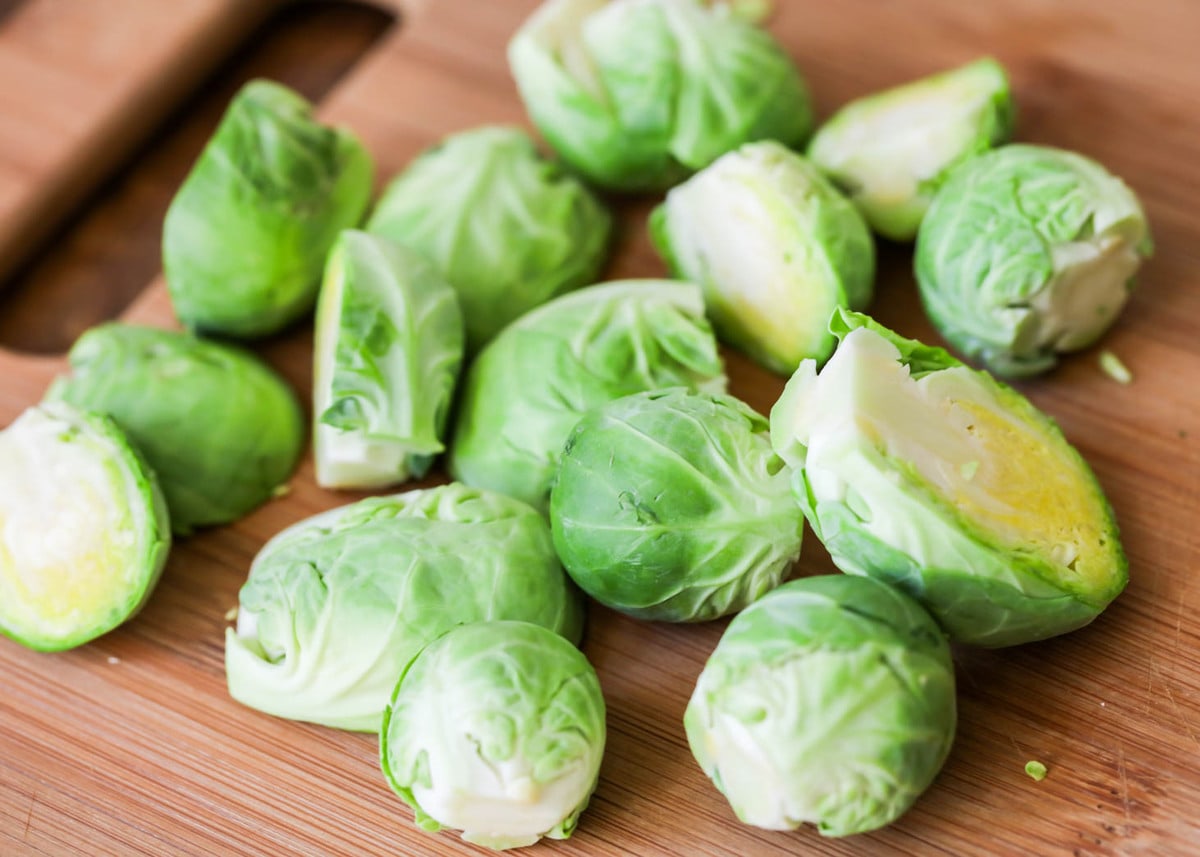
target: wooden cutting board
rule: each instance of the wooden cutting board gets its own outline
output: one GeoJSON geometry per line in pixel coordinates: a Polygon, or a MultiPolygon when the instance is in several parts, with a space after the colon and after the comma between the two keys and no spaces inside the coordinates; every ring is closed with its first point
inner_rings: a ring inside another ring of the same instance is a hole
{"type": "MultiPolygon", "coordinates": [[[[851,97],[988,53],[1011,69],[1020,110],[1019,139],[1074,148],[1107,164],[1141,193],[1159,246],[1127,311],[1103,342],[1128,364],[1136,380],[1121,386],[1099,371],[1094,349],[1020,388],[1057,420],[1095,469],[1118,514],[1131,564],[1130,588],[1091,627],[1055,640],[1001,651],[959,650],[960,724],[955,748],[939,779],[909,814],[887,830],[843,840],[824,840],[811,829],[774,834],[742,826],[690,757],[680,722],[686,699],[724,624],[684,627],[640,623],[592,605],[584,649],[599,671],[609,707],[610,739],[598,790],[574,837],[533,851],[573,855],[1200,854],[1200,335],[1200,150],[1200,65],[1195,52],[1200,6],[1188,0],[1131,5],[1113,0],[1011,0],[1003,5],[932,0],[908,2],[780,0],[770,25],[805,71],[823,116],[851,97]],[[1050,774],[1039,784],[1022,773],[1029,759],[1044,761],[1050,774]]],[[[421,834],[380,774],[372,738],[274,719],[237,705],[226,694],[222,662],[225,620],[256,549],[286,524],[354,497],[315,488],[309,456],[292,481],[293,491],[242,520],[178,543],[152,601],[134,622],[76,651],[45,656],[0,638],[0,855],[406,855],[484,853],[449,834],[421,834]]],[[[189,57],[229,44],[270,6],[215,0],[119,0],[97,16],[83,0],[27,0],[0,27],[0,256],[49,224],[112,164],[121,117],[147,97],[157,113],[199,73],[189,57]],[[74,108],[18,95],[13,81],[51,81],[74,108]],[[87,64],[107,44],[104,66],[87,64]],[[158,45],[151,62],[137,44],[158,45]]],[[[487,122],[526,122],[504,62],[504,44],[534,0],[429,0],[405,6],[402,20],[320,107],[324,117],[353,126],[376,155],[383,180],[443,133],[487,122]]],[[[884,246],[874,314],[906,335],[938,341],[916,303],[907,248],[884,246]]],[[[0,426],[36,400],[63,359],[0,353],[0,426]]],[[[644,235],[644,201],[626,204],[613,277],[663,273],[644,235]]],[[[765,413],[783,382],[729,353],[731,390],[765,413]]],[[[272,344],[265,353],[304,393],[310,380],[308,340],[303,332],[272,344]]],[[[155,281],[126,317],[152,324],[173,324],[163,287],[155,281]]],[[[829,558],[809,532],[799,573],[831,573],[829,558]]]]}

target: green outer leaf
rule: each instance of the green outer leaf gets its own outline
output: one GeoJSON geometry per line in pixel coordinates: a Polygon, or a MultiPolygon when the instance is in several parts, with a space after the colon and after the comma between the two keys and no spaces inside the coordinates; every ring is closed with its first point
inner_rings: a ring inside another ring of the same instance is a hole
{"type": "Polygon", "coordinates": [[[627,280],[588,287],[553,300],[512,323],[478,355],[467,374],[448,462],[450,474],[461,481],[510,494],[544,511],[558,458],[573,426],[586,410],[626,394],[681,385],[710,392],[724,392],[725,380],[716,342],[703,315],[703,301],[697,285],[665,280],[627,280]]]}
{"type": "Polygon", "coordinates": [[[226,671],[231,696],[244,704],[273,715],[360,731],[378,731],[381,714],[402,668],[420,648],[455,625],[489,619],[522,619],[546,626],[574,643],[580,638],[583,620],[580,599],[556,558],[548,525],[535,510],[516,500],[493,493],[452,484],[388,496],[370,498],[309,518],[277,534],[260,552],[240,593],[238,627],[226,633],[226,671]]]}
{"type": "Polygon", "coordinates": [[[818,129],[808,147],[809,158],[851,197],[876,232],[895,241],[912,241],[931,201],[949,173],[957,165],[1009,140],[1013,131],[1015,109],[1006,72],[996,60],[985,58],[848,102],[818,129]]]}
{"type": "Polygon", "coordinates": [[[466,323],[468,352],[475,353],[510,321],[554,296],[594,282],[606,260],[612,228],[611,215],[586,186],[556,163],[540,156],[528,134],[516,128],[487,126],[452,135],[420,156],[389,184],[366,226],[369,231],[409,246],[427,257],[456,290],[466,323]]]}
{"type": "MultiPolygon", "coordinates": [[[[1051,298],[1056,276],[1055,253],[1075,243],[1107,238],[1122,242],[1144,258],[1152,253],[1152,242],[1145,216],[1134,193],[1097,163],[1074,153],[1043,146],[1009,145],[971,160],[952,172],[928,212],[917,237],[914,265],[922,302],[933,324],[955,348],[1001,375],[1022,376],[1045,371],[1057,363],[1058,344],[1044,341],[1043,326],[1051,323],[1037,303],[1051,298]]],[[[1125,297],[1108,306],[1100,306],[1094,297],[1066,310],[1069,317],[1057,320],[1066,331],[1057,338],[1072,340],[1068,351],[1090,343],[1116,318],[1125,297]]]]}
{"type": "Polygon", "coordinates": [[[519,621],[486,621],[456,627],[424,647],[403,669],[384,714],[380,736],[381,768],[392,789],[414,810],[418,826],[431,833],[442,829],[442,823],[422,809],[412,787],[441,788],[462,798],[482,786],[465,771],[453,771],[453,758],[474,755],[493,772],[514,765],[540,789],[587,771],[561,818],[547,830],[529,830],[525,836],[498,837],[486,830],[464,830],[463,839],[497,849],[530,845],[542,837],[568,839],[597,784],[606,737],[605,706],[597,674],[584,655],[569,642],[539,626],[519,621]],[[437,773],[449,774],[449,782],[436,781],[437,773]]]}
{"type": "Polygon", "coordinates": [[[589,411],[576,425],[564,449],[551,493],[550,518],[557,552],[577,585],[599,602],[643,619],[674,621],[707,621],[739,610],[779,584],[800,552],[804,520],[791,495],[789,474],[770,446],[766,420],[734,397],[675,388],[626,396],[589,411]]]}
{"type": "Polygon", "coordinates": [[[932,782],[951,748],[956,724],[954,669],[945,636],[920,605],[896,589],[866,578],[831,575],[805,578],[784,583],[733,618],[702,672],[683,718],[688,740],[696,761],[724,794],[742,821],[773,829],[792,829],[806,821],[815,823],[824,836],[842,836],[875,829],[896,820],[932,782]]]}
{"type": "Polygon", "coordinates": [[[180,322],[194,330],[243,338],[261,337],[277,331],[312,309],[326,255],[341,230],[359,223],[370,199],[373,167],[369,154],[349,130],[324,127],[313,119],[311,105],[299,95],[276,83],[258,79],[245,85],[232,100],[225,116],[173,200],[163,223],[163,264],[172,303],[180,322]]]}
{"type": "Polygon", "coordinates": [[[790,146],[802,146],[812,127],[812,109],[806,85],[789,56],[768,32],[721,7],[711,7],[696,0],[618,0],[609,4],[593,0],[551,0],[538,9],[514,36],[508,47],[509,64],[533,122],[565,161],[596,185],[620,191],[661,191],[747,141],[772,138],[790,146]]]}
{"type": "MultiPolygon", "coordinates": [[[[120,532],[104,534],[115,543],[121,535],[129,538],[118,554],[107,558],[125,569],[124,586],[109,593],[102,603],[83,605],[70,630],[50,634],[28,625],[17,613],[29,609],[10,579],[12,557],[0,527],[0,632],[30,648],[41,651],[60,651],[76,647],[112,630],[135,615],[146,604],[160,577],[171,546],[169,513],[153,471],[117,425],[105,415],[79,410],[65,402],[49,402],[29,409],[0,434],[0,445],[20,432],[37,431],[36,423],[59,424],[54,444],[84,447],[102,463],[110,480],[108,485],[75,484],[75,492],[106,492],[108,496],[96,498],[110,509],[124,510],[120,532]]],[[[35,507],[45,491],[63,490],[79,480],[79,475],[56,465],[62,458],[53,448],[40,451],[49,466],[41,476],[50,484],[39,485],[37,495],[28,497],[26,508],[35,507]]],[[[81,531],[71,533],[76,551],[92,547],[95,527],[92,521],[80,520],[81,531]]],[[[21,490],[12,473],[5,473],[5,491],[21,490]]],[[[65,507],[44,511],[67,514],[65,507]]],[[[63,592],[64,600],[74,593],[63,592]]]]}
{"type": "Polygon", "coordinates": [[[675,275],[698,283],[704,288],[707,311],[720,338],[772,371],[790,375],[803,359],[826,360],[835,344],[827,328],[829,313],[838,307],[865,308],[872,298],[876,256],[871,235],[860,214],[809,161],[772,140],[748,144],[722,157],[671,192],[650,218],[651,239],[675,275]]]}
{"type": "Polygon", "coordinates": [[[182,333],[108,322],[84,333],[69,351],[70,372],[57,378],[46,393],[47,401],[61,400],[110,415],[133,441],[155,471],[171,512],[171,524],[176,535],[186,535],[196,528],[233,521],[267,500],[290,476],[302,450],[304,431],[302,414],[294,393],[275,372],[248,351],[182,333]]]}
{"type": "Polygon", "coordinates": [[[436,454],[444,449],[442,438],[464,351],[463,321],[454,291],[422,256],[389,240],[354,230],[344,231],[330,256],[320,302],[314,351],[314,433],[319,484],[340,487],[378,487],[423,474],[436,454]],[[365,461],[338,462],[339,454],[365,450],[365,461]]]}

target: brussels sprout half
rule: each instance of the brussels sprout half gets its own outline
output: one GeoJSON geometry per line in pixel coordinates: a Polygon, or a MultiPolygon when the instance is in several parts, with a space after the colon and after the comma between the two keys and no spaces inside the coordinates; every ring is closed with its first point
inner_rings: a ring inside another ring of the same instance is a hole
{"type": "Polygon", "coordinates": [[[587,412],[571,432],[557,469],[551,493],[550,517],[556,549],[570,575],[583,590],[603,604],[644,619],[674,621],[705,621],[737,611],[778,585],[800,552],[804,519],[791,494],[789,470],[771,448],[767,420],[733,397],[674,389],[625,396],[587,412]]]}
{"type": "Polygon", "coordinates": [[[179,332],[109,322],[84,333],[69,352],[70,372],[57,378],[46,393],[47,400],[60,400],[111,416],[137,446],[156,473],[170,509],[173,532],[183,536],[197,528],[236,520],[267,500],[291,474],[302,450],[304,429],[299,403],[288,385],[264,363],[246,351],[179,332]]]}
{"type": "Polygon", "coordinates": [[[243,338],[266,336],[312,310],[327,253],[341,230],[358,224],[370,200],[373,166],[369,154],[348,130],[326,127],[313,119],[311,103],[287,88],[263,79],[247,83],[235,96],[216,131],[170,205],[163,225],[163,266],[170,296],[178,319],[189,329],[243,338]]]}
{"type": "Polygon", "coordinates": [[[923,305],[936,328],[955,348],[1002,376],[1025,376],[1052,369],[1059,353],[1078,350],[1094,343],[1117,318],[1128,298],[1141,260],[1152,253],[1152,242],[1146,218],[1133,191],[1095,162],[1073,153],[1042,146],[1009,145],[967,161],[952,172],[923,220],[916,243],[915,270],[923,305]]]}
{"type": "Polygon", "coordinates": [[[684,716],[687,739],[697,762],[727,799],[741,822],[769,829],[787,830],[812,822],[824,836],[844,836],[880,828],[901,816],[933,781],[951,749],[956,727],[955,681],[949,647],[942,631],[922,607],[899,590],[869,578],[833,575],[804,578],[785,583],[734,617],[700,675],[684,716]]]}
{"type": "Polygon", "coordinates": [[[0,632],[29,647],[47,652],[77,647],[117,627],[141,609],[160,577],[171,543],[168,512],[152,472],[116,425],[103,415],[84,412],[64,403],[49,403],[29,409],[0,434],[0,632]]]}
{"type": "Polygon", "coordinates": [[[720,4],[711,5],[695,0],[548,0],[527,21],[508,44],[509,65],[533,122],[565,161],[596,185],[622,191],[663,190],[745,142],[773,138],[789,146],[803,145],[812,127],[812,112],[806,85],[789,57],[771,35],[720,4]]]}
{"type": "Polygon", "coordinates": [[[540,838],[569,838],[597,783],[606,738],[605,705],[596,673],[583,654],[568,641],[544,627],[520,621],[486,621],[456,627],[425,647],[403,670],[383,719],[380,748],[383,772],[397,794],[414,809],[417,826],[432,833],[446,827],[462,830],[466,841],[499,850],[535,844],[540,838]]]}
{"type": "Polygon", "coordinates": [[[803,359],[826,360],[836,342],[826,326],[834,308],[864,309],[872,298],[876,256],[871,235],[860,214],[808,160],[773,141],[748,144],[728,154],[670,192],[650,218],[651,237],[675,275],[696,282],[704,289],[707,311],[721,340],[747,353],[757,363],[780,374],[791,374],[803,359]]]}
{"type": "Polygon", "coordinates": [[[983,59],[849,102],[820,127],[807,147],[812,161],[846,192],[876,232],[895,241],[912,241],[932,199],[952,166],[1009,140],[1015,113],[1005,69],[993,59],[983,59]]]}
{"type": "Polygon", "coordinates": [[[491,619],[534,621],[577,643],[582,629],[582,603],[555,555],[548,524],[528,505],[501,495],[451,484],[384,497],[373,497],[314,516],[278,533],[259,553],[242,588],[236,628],[226,630],[225,665],[230,695],[241,703],[272,715],[358,731],[377,732],[386,703],[404,666],[426,644],[456,625],[491,619]]]}
{"type": "Polygon", "coordinates": [[[558,458],[575,423],[590,408],[632,393],[681,385],[710,392],[724,392],[725,379],[717,345],[705,317],[701,291],[693,284],[661,280],[628,280],[588,287],[558,298],[526,314],[501,332],[476,358],[467,375],[448,463],[453,478],[514,496],[544,511],[558,458]]]}
{"type": "Polygon", "coordinates": [[[529,135],[516,128],[485,127],[452,135],[422,155],[389,184],[367,225],[367,230],[408,246],[425,255],[456,290],[466,324],[468,352],[475,353],[510,321],[554,296],[595,281],[606,260],[612,224],[610,215],[588,188],[554,161],[540,157],[529,135]]]}
{"type": "Polygon", "coordinates": [[[354,230],[344,231],[330,256],[319,301],[314,348],[314,439],[317,483],[337,488],[377,488],[423,475],[443,446],[442,437],[463,356],[463,323],[454,291],[422,256],[390,241],[354,230]]]}
{"type": "Polygon", "coordinates": [[[863,316],[841,311],[830,324],[842,343],[819,375],[812,361],[802,364],[771,412],[771,438],[778,454],[798,469],[794,489],[811,526],[841,570],[892,582],[922,602],[957,641],[988,646],[1013,645],[1061,634],[1089,623],[1125,587],[1128,570],[1112,511],[1090,468],[1052,421],[1018,393],[983,372],[968,368],[942,350],[901,338],[863,316]]]}

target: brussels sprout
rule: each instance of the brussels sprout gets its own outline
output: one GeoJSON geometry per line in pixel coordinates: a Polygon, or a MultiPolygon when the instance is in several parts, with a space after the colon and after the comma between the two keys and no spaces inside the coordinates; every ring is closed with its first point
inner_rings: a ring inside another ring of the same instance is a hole
{"type": "Polygon", "coordinates": [[[466,483],[501,491],[545,511],[557,460],[574,425],[586,410],[627,394],[681,385],[709,392],[724,392],[725,378],[716,342],[704,317],[702,295],[696,285],[662,280],[627,280],[592,286],[558,298],[516,320],[480,353],[468,371],[448,463],[452,476],[466,483]]]}
{"type": "Polygon", "coordinates": [[[584,591],[603,604],[641,618],[672,621],[704,621],[735,612],[778,585],[799,554],[804,520],[791,494],[789,473],[770,445],[767,420],[733,397],[675,388],[626,396],[587,412],[566,441],[551,494],[550,517],[556,550],[568,572],[584,591]]]}
{"type": "Polygon", "coordinates": [[[770,370],[789,375],[803,358],[825,361],[834,348],[834,339],[827,329],[829,315],[836,307],[865,308],[872,298],[875,265],[874,244],[860,213],[808,161],[773,141],[749,144],[725,156],[670,193],[649,219],[652,239],[674,273],[703,286],[707,310],[719,337],[770,370]]]}
{"type": "Polygon", "coordinates": [[[811,131],[812,112],[806,85],[788,55],[768,32],[729,12],[728,7],[687,0],[547,0],[515,35],[507,48],[510,66],[533,122],[568,164],[598,185],[622,191],[652,191],[665,189],[745,142],[773,138],[789,146],[802,146],[811,131]]]}
{"type": "Polygon", "coordinates": [[[369,154],[348,130],[325,127],[313,119],[311,105],[301,96],[278,84],[258,79],[245,85],[235,96],[216,131],[170,205],[163,226],[163,266],[175,313],[185,326],[201,331],[245,338],[264,336],[280,329],[312,309],[326,255],[341,229],[358,224],[370,199],[373,169],[369,154]]]}
{"type": "Polygon", "coordinates": [[[582,630],[582,603],[554,554],[549,526],[535,510],[512,498],[455,484],[383,497],[373,497],[305,519],[272,538],[254,560],[241,594],[236,629],[227,629],[225,662],[230,695],[245,705],[273,715],[359,731],[378,731],[387,701],[404,666],[425,645],[455,625],[490,619],[520,619],[543,625],[576,643],[582,630]]]}
{"type": "Polygon", "coordinates": [[[317,483],[327,488],[377,488],[425,474],[435,455],[445,449],[441,439],[463,356],[463,323],[454,291],[422,256],[395,243],[358,231],[345,230],[330,256],[318,308],[314,350],[314,439],[317,483]]]}
{"type": "Polygon", "coordinates": [[[923,305],[938,331],[958,350],[1003,376],[1027,376],[1050,369],[1057,361],[1057,353],[1078,350],[1095,342],[1118,316],[1127,299],[1142,258],[1152,254],[1152,242],[1145,216],[1133,191],[1097,163],[1073,153],[1042,146],[1010,145],[972,159],[953,171],[923,220],[916,243],[915,268],[923,305]]]}
{"type": "Polygon", "coordinates": [[[596,786],[606,738],[605,707],[597,675],[583,654],[562,637],[540,626],[521,621],[490,621],[458,626],[428,645],[405,667],[382,719],[381,756],[383,772],[393,788],[414,811],[417,826],[431,833],[446,827],[462,830],[463,840],[499,850],[530,845],[542,838],[565,839],[571,835],[596,786]]]}
{"type": "Polygon", "coordinates": [[[183,333],[109,322],[84,333],[69,352],[70,373],[57,378],[46,394],[47,400],[60,400],[110,415],[133,441],[155,471],[168,504],[174,533],[185,536],[196,528],[235,520],[267,500],[291,473],[303,448],[303,418],[293,392],[277,374],[248,352],[183,333]]]}
{"type": "Polygon", "coordinates": [[[152,473],[118,427],[105,416],[80,411],[65,403],[50,403],[28,409],[0,434],[0,632],[37,651],[59,651],[81,645],[119,626],[140,609],[157,583],[171,543],[167,508],[152,473]]]}
{"type": "Polygon", "coordinates": [[[793,487],[812,528],[843,572],[873,576],[899,586],[924,603],[952,636],[962,642],[996,647],[1027,642],[1067,632],[1090,622],[1126,586],[1127,565],[1111,508],[1088,465],[1050,419],[1019,394],[983,372],[967,368],[944,351],[901,338],[861,315],[840,311],[830,325],[843,341],[819,375],[812,361],[802,364],[771,412],[771,438],[777,452],[798,470],[793,487]]]}
{"type": "Polygon", "coordinates": [[[702,671],[683,718],[692,753],[743,822],[768,829],[791,830],[806,822],[815,823],[822,835],[835,837],[869,831],[891,823],[905,812],[934,779],[951,749],[956,725],[955,682],[949,646],[935,622],[920,605],[896,589],[868,578],[833,575],[799,579],[784,584],[735,616],[702,671]]]}
{"type": "Polygon", "coordinates": [[[368,230],[412,247],[428,257],[456,290],[466,323],[468,351],[474,354],[504,326],[523,313],[561,293],[594,282],[605,262],[612,225],[611,216],[586,187],[555,162],[540,157],[530,136],[517,128],[485,127],[451,136],[419,157],[389,185],[366,226],[368,230]]]}
{"type": "Polygon", "coordinates": [[[849,102],[817,130],[808,147],[809,158],[839,186],[845,189],[875,232],[896,241],[911,241],[935,193],[953,166],[1010,139],[1015,113],[1005,69],[993,59],[984,59],[849,102]]]}

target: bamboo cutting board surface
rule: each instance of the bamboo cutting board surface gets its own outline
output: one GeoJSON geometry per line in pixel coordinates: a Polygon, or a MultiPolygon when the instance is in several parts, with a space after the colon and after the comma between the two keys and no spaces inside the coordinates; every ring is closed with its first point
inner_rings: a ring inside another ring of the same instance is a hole
{"type": "MultiPolygon", "coordinates": [[[[1133,384],[1121,386],[1099,372],[1094,349],[1020,388],[1056,419],[1092,465],[1116,510],[1131,563],[1129,588],[1091,627],[1055,640],[1001,651],[957,650],[960,720],[957,742],[943,773],[911,812],[889,829],[843,840],[824,840],[811,829],[775,834],[741,826],[690,757],[680,722],[692,685],[725,624],[685,627],[640,623],[592,604],[584,650],[598,669],[609,708],[609,742],[598,791],[570,841],[537,845],[531,853],[577,855],[1200,854],[1200,420],[1200,222],[1194,199],[1200,180],[1200,69],[1193,43],[1200,28],[1200,6],[1186,0],[1161,0],[1132,7],[1117,0],[1014,0],[1004,3],[779,0],[770,25],[806,73],[822,116],[852,97],[988,53],[1011,69],[1020,113],[1018,138],[1076,149],[1100,160],[1139,191],[1152,222],[1158,248],[1128,309],[1104,341],[1134,372],[1133,384]],[[1022,772],[1028,759],[1043,760],[1050,775],[1038,784],[1022,772]]],[[[222,666],[225,620],[256,550],[283,525],[356,497],[317,489],[306,456],[287,494],[239,522],[179,542],[149,606],[128,625],[76,651],[45,656],[0,638],[0,855],[405,855],[486,853],[448,834],[421,834],[380,775],[374,739],[266,717],[228,699],[222,666]]],[[[533,0],[428,0],[407,6],[403,18],[321,105],[323,117],[353,126],[377,157],[381,181],[446,132],[488,122],[526,122],[502,56],[505,40],[535,5],[533,0]]],[[[883,246],[874,315],[904,334],[938,342],[919,310],[905,248],[883,246]]],[[[0,426],[38,398],[63,359],[0,353],[0,426]]],[[[612,276],[654,276],[664,271],[644,236],[649,200],[626,203],[612,276]]],[[[0,201],[15,186],[37,190],[12,157],[45,137],[12,145],[15,123],[46,135],[54,129],[0,95],[0,201]]],[[[311,376],[309,330],[300,330],[265,345],[262,352],[306,395],[311,376]]],[[[783,383],[730,352],[731,390],[765,413],[783,383]]],[[[208,24],[177,33],[179,51],[233,13],[234,3],[188,1],[189,14],[208,24]]],[[[171,326],[170,306],[157,280],[126,314],[133,320],[171,326]]],[[[85,3],[30,0],[0,26],[0,67],[7,59],[16,18],[42,6],[67,14],[85,3]]],[[[798,573],[828,573],[835,569],[808,532],[798,573]]],[[[70,52],[45,56],[41,73],[80,80],[70,52]]],[[[119,92],[138,92],[148,72],[132,53],[119,92]]],[[[21,227],[0,208],[0,248],[21,227]]],[[[57,194],[70,174],[50,165],[44,180],[57,194]]],[[[176,73],[168,53],[152,74],[176,73]]],[[[105,94],[105,115],[123,101],[105,94]]]]}

